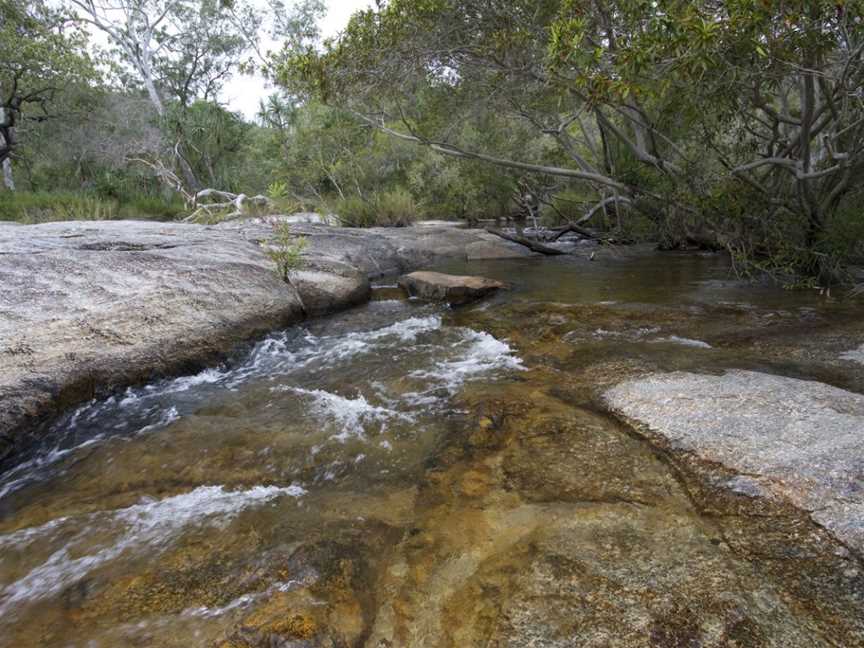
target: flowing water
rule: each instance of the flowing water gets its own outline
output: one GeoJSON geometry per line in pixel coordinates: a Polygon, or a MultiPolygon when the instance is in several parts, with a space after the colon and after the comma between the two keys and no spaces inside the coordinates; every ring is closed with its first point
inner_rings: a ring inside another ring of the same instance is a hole
{"type": "Polygon", "coordinates": [[[796,512],[734,494],[734,477],[662,453],[597,407],[600,391],[628,374],[649,370],[745,368],[815,378],[864,392],[864,375],[854,353],[861,343],[860,306],[817,294],[751,287],[731,280],[720,257],[632,253],[583,258],[452,264],[447,269],[500,277],[512,285],[493,299],[459,310],[388,299],[271,335],[223,366],[126,391],[69,412],[46,429],[43,442],[0,474],[0,645],[9,646],[780,646],[864,646],[864,576],[858,558],[796,512]]]}

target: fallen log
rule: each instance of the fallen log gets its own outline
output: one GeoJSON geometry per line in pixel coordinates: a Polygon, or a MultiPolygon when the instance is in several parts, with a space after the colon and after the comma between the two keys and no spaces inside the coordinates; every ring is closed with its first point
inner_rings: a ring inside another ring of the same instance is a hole
{"type": "Polygon", "coordinates": [[[486,232],[493,234],[502,238],[529,248],[531,250],[538,253],[551,256],[558,255],[565,255],[569,254],[568,252],[544,245],[540,242],[517,235],[507,233],[495,228],[486,228],[486,232]]]}
{"type": "Polygon", "coordinates": [[[601,240],[598,236],[586,229],[582,228],[575,224],[569,223],[569,224],[560,228],[556,228],[555,233],[550,240],[557,241],[566,233],[571,232],[578,234],[584,238],[595,240],[601,240]]]}
{"type": "Polygon", "coordinates": [[[575,233],[584,238],[604,243],[628,245],[633,242],[625,239],[617,239],[613,237],[603,236],[594,233],[573,223],[567,225],[556,229],[554,234],[550,240],[555,241],[559,240],[563,235],[569,232],[575,233]]]}

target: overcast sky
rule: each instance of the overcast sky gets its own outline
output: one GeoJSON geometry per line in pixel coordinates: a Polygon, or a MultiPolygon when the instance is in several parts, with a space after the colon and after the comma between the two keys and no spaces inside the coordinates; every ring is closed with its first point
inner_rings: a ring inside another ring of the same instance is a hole
{"type": "MultiPolygon", "coordinates": [[[[257,111],[260,99],[264,98],[270,94],[272,90],[261,76],[241,76],[237,75],[225,87],[221,98],[231,110],[240,111],[248,118],[254,117],[257,111]]],[[[335,35],[345,27],[351,15],[358,10],[366,8],[371,5],[371,0],[325,0],[329,11],[321,23],[322,33],[325,38],[335,35]]]]}

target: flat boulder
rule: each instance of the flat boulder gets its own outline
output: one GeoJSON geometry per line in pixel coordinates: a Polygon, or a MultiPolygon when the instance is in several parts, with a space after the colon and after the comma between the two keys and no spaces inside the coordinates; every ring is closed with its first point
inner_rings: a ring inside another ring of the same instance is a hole
{"type": "Polygon", "coordinates": [[[742,370],[731,370],[722,375],[705,375],[682,372],[656,374],[627,381],[606,392],[603,398],[612,411],[645,428],[647,433],[672,449],[693,452],[700,460],[720,464],[740,474],[726,485],[736,492],[749,497],[763,496],[788,502],[809,513],[811,519],[853,549],[864,552],[864,412],[864,396],[822,383],[742,370]]]}
{"type": "Polygon", "coordinates": [[[398,283],[410,296],[429,301],[445,301],[453,305],[464,304],[481,298],[494,292],[503,287],[502,283],[488,278],[477,276],[464,276],[425,271],[411,273],[400,277],[398,283]]]}

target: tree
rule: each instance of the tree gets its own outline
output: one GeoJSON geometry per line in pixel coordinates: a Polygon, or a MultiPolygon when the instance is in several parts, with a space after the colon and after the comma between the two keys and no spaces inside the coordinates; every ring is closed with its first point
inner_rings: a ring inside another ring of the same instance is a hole
{"type": "Polygon", "coordinates": [[[69,26],[67,14],[49,6],[41,0],[0,0],[0,41],[3,45],[3,52],[0,58],[0,162],[3,166],[5,186],[12,189],[11,163],[19,144],[19,132],[22,122],[63,118],[56,110],[58,98],[72,86],[85,85],[95,78],[95,72],[85,51],[86,37],[80,32],[69,26]]]}
{"type": "Polygon", "coordinates": [[[442,154],[561,179],[579,185],[591,201],[586,216],[608,206],[645,215],[673,238],[774,254],[783,245],[799,251],[799,269],[812,274],[825,269],[818,242],[843,201],[859,183],[864,166],[864,84],[862,2],[815,0],[720,1],[642,0],[516,0],[504,3],[493,0],[395,0],[354,16],[343,37],[320,52],[310,48],[285,60],[278,79],[287,87],[343,109],[392,136],[431,148],[442,154]],[[556,147],[556,154],[533,160],[503,148],[468,146],[459,137],[465,124],[478,123],[489,114],[514,116],[556,147]]]}
{"type": "MultiPolygon", "coordinates": [[[[264,62],[267,55],[257,45],[260,32],[268,23],[265,16],[251,5],[240,1],[204,0],[69,0],[80,21],[104,33],[117,49],[122,62],[132,72],[132,78],[144,88],[156,115],[161,120],[171,116],[165,123],[174,155],[188,189],[194,192],[202,186],[190,160],[193,156],[183,118],[194,101],[215,101],[224,82],[233,74],[252,65],[246,56],[251,50],[264,62]]],[[[321,12],[320,0],[306,0],[288,9],[280,2],[273,0],[270,7],[285,12],[277,21],[269,18],[269,26],[276,36],[305,42],[308,34],[315,34],[314,21],[321,12]]]]}
{"type": "Polygon", "coordinates": [[[231,112],[212,102],[200,100],[188,106],[171,110],[165,120],[169,127],[176,132],[182,130],[189,145],[188,161],[197,177],[204,179],[208,186],[240,191],[247,188],[235,186],[232,176],[234,158],[239,156],[253,126],[243,121],[240,115],[231,112]],[[172,126],[174,119],[177,123],[172,126]]]}

